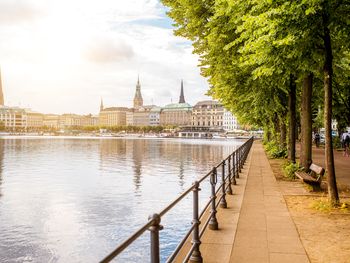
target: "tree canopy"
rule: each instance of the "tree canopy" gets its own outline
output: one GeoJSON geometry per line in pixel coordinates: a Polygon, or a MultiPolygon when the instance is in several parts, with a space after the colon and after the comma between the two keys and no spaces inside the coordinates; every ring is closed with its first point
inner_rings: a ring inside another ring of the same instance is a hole
{"type": "MultiPolygon", "coordinates": [[[[336,118],[342,128],[350,124],[349,115],[350,103],[349,88],[350,0],[299,0],[291,1],[279,0],[275,1],[267,0],[161,0],[169,9],[168,14],[174,21],[175,33],[192,41],[195,53],[199,55],[201,72],[208,80],[210,87],[208,94],[222,102],[224,106],[232,111],[242,123],[264,127],[266,133],[271,134],[283,144],[287,122],[297,122],[294,116],[287,120],[287,115],[293,113],[293,104],[298,103],[298,98],[294,102],[288,99],[296,92],[300,96],[302,84],[307,79],[313,79],[306,88],[313,88],[315,96],[311,95],[314,109],[322,109],[324,113],[324,126],[326,130],[326,168],[329,175],[331,188],[336,188],[330,123],[332,118],[336,118]]],[[[330,189],[332,201],[337,202],[337,193],[330,189]]],[[[311,128],[307,128],[304,133],[311,133],[311,128]]],[[[289,125],[289,132],[296,129],[289,125]]]]}

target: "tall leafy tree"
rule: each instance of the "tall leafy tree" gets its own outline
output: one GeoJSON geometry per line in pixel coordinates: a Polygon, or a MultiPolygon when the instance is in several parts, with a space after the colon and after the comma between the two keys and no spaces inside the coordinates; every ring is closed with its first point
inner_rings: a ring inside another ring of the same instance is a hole
{"type": "MultiPolygon", "coordinates": [[[[174,19],[177,27],[176,34],[186,37],[193,41],[194,51],[200,55],[202,74],[208,78],[211,85],[209,94],[220,100],[237,114],[240,120],[266,127],[285,127],[286,120],[287,96],[289,96],[290,125],[295,122],[293,107],[295,84],[303,81],[308,89],[303,89],[305,104],[302,109],[306,122],[302,118],[303,138],[307,144],[303,153],[306,167],[310,163],[311,145],[311,127],[309,115],[311,91],[310,77],[323,75],[324,104],[326,135],[326,167],[328,174],[328,188],[332,203],[336,204],[339,200],[335,177],[330,125],[332,114],[332,94],[333,60],[334,54],[339,54],[348,50],[349,36],[349,0],[315,0],[307,1],[303,0],[287,1],[282,0],[272,1],[248,0],[163,0],[164,4],[170,7],[169,15],[174,19]],[[341,40],[335,44],[334,39],[341,40]]],[[[289,142],[293,141],[295,128],[291,125],[289,129],[289,142]]],[[[293,156],[293,143],[290,147],[290,156],[293,156]]]]}

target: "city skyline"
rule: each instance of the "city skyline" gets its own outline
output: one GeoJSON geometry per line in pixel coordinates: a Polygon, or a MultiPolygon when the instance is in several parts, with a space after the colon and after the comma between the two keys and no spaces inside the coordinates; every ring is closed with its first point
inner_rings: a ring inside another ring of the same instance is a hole
{"type": "Polygon", "coordinates": [[[98,112],[100,99],[102,96],[105,105],[132,106],[135,82],[139,74],[143,90],[144,104],[165,105],[177,100],[179,83],[183,78],[186,86],[186,95],[188,102],[192,104],[200,100],[209,99],[205,95],[208,85],[197,69],[198,57],[192,54],[191,43],[183,38],[173,36],[172,21],[165,16],[166,9],[157,1],[116,1],[106,0],[102,2],[92,1],[88,3],[81,1],[40,1],[26,0],[14,3],[8,0],[0,2],[0,59],[5,105],[31,108],[35,111],[60,114],[70,112],[85,114],[98,112]]]}

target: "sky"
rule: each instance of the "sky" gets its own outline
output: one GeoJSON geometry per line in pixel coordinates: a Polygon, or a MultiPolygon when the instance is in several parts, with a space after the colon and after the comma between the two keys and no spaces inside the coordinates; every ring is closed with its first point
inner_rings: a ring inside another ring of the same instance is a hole
{"type": "Polygon", "coordinates": [[[179,100],[181,78],[184,80],[185,101],[193,105],[200,100],[211,99],[205,95],[208,88],[207,82],[200,74],[197,55],[192,54],[193,49],[190,42],[183,38],[174,36],[172,22],[166,15],[166,8],[157,0],[0,0],[0,63],[5,105],[27,108],[44,113],[57,113],[98,114],[101,97],[105,106],[121,106],[132,107],[136,83],[139,75],[144,103],[162,106],[179,100]]]}

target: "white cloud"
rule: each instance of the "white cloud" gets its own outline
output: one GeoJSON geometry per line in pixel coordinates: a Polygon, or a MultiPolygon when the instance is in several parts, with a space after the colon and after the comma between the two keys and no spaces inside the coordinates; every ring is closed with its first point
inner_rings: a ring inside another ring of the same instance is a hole
{"type": "MultiPolygon", "coordinates": [[[[27,17],[32,23],[19,23],[15,30],[11,23],[11,17],[1,17],[6,20],[0,28],[0,61],[3,73],[5,99],[13,105],[21,101],[23,105],[30,105],[33,109],[45,112],[73,112],[80,113],[97,112],[101,95],[107,105],[131,106],[138,74],[140,74],[144,103],[163,105],[178,100],[181,79],[184,79],[186,100],[193,104],[200,99],[204,99],[207,85],[204,79],[200,76],[196,56],[192,54],[192,48],[189,42],[184,39],[174,36],[172,30],[164,26],[152,26],[152,21],[162,22],[165,11],[157,0],[92,0],[88,1],[78,0],[22,0],[14,3],[21,3],[29,10],[40,10],[40,12],[34,11],[27,17]]],[[[9,3],[14,1],[0,0],[9,3]]]]}
{"type": "Polygon", "coordinates": [[[14,0],[0,0],[0,26],[13,26],[24,23],[32,22],[40,17],[44,15],[43,5],[43,1],[39,0],[38,1],[22,0],[12,1],[14,0]]]}
{"type": "Polygon", "coordinates": [[[98,38],[92,39],[88,45],[87,44],[86,50],[84,54],[89,61],[94,62],[101,63],[124,62],[128,59],[133,58],[134,52],[131,46],[125,42],[121,40],[118,41],[108,37],[98,38]]]}

